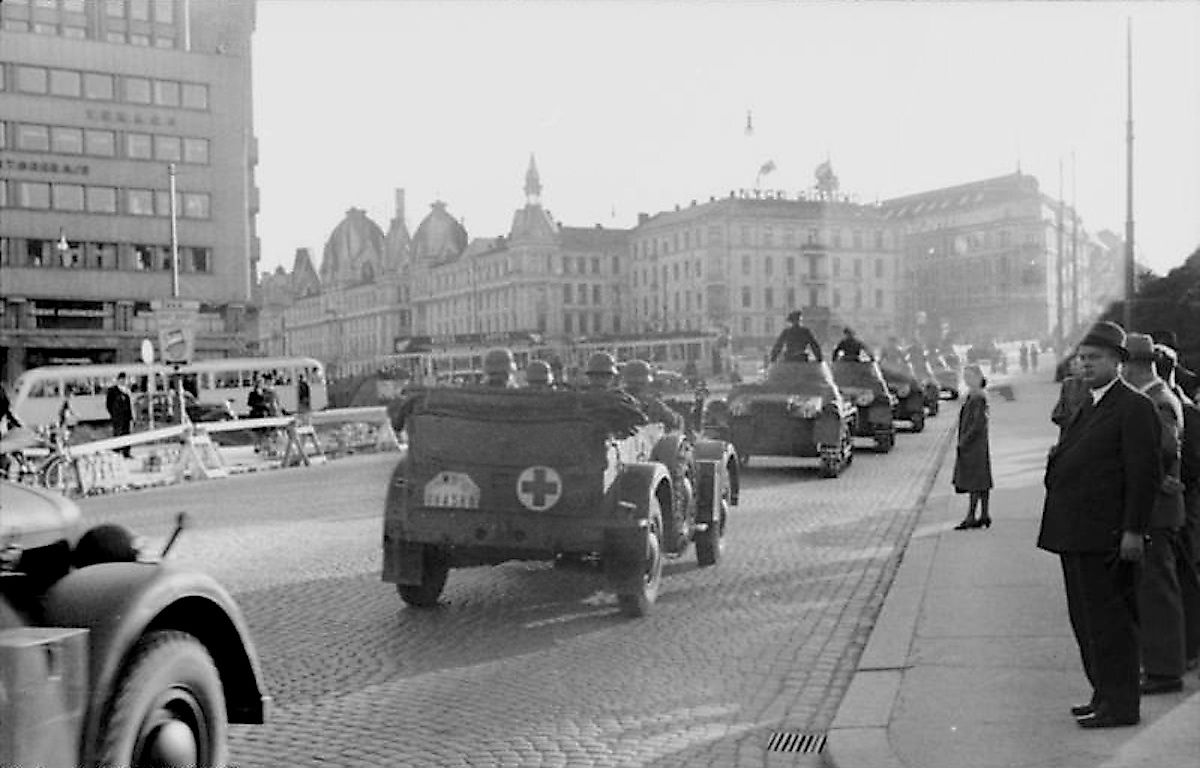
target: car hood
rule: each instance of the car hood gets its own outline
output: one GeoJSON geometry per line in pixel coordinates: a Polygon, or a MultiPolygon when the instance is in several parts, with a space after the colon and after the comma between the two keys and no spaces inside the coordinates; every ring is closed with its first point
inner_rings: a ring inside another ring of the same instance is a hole
{"type": "Polygon", "coordinates": [[[74,540],[81,517],[80,510],[74,503],[59,495],[49,491],[7,481],[0,481],[0,548],[16,545],[23,549],[40,547],[63,539],[74,540]]]}

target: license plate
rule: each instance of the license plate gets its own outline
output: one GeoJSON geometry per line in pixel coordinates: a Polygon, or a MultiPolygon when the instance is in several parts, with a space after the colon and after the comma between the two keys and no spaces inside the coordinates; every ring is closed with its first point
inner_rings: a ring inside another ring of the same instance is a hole
{"type": "Polygon", "coordinates": [[[424,505],[428,507],[457,508],[475,509],[479,507],[480,499],[480,488],[467,474],[455,472],[441,472],[425,485],[424,494],[424,505]]]}

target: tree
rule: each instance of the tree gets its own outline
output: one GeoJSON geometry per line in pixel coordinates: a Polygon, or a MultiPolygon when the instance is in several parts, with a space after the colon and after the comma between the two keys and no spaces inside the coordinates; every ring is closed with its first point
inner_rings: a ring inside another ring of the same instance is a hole
{"type": "MultiPolygon", "coordinates": [[[[1132,327],[1125,330],[1146,333],[1168,330],[1176,333],[1179,354],[1185,365],[1194,370],[1200,365],[1200,246],[1180,265],[1164,276],[1145,276],[1135,297],[1132,309],[1132,327]]],[[[1100,319],[1118,322],[1123,318],[1123,302],[1114,302],[1100,319]]]]}

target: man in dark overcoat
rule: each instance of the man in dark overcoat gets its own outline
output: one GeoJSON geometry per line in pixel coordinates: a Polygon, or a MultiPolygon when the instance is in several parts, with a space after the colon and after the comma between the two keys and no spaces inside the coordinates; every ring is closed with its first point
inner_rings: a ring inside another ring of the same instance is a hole
{"type": "MultiPolygon", "coordinates": [[[[116,437],[130,434],[133,417],[131,395],[127,385],[127,375],[122,371],[118,375],[115,383],[109,387],[106,393],[106,408],[109,414],[112,428],[112,436],[116,437]]],[[[118,450],[121,454],[127,458],[131,456],[131,448],[127,446],[118,450]]]]}
{"type": "Polygon", "coordinates": [[[1086,675],[1094,691],[1089,702],[1071,708],[1081,728],[1102,728],[1133,725],[1140,721],[1140,652],[1136,598],[1139,564],[1143,556],[1148,515],[1162,481],[1159,420],[1153,402],[1124,383],[1117,374],[1127,355],[1124,331],[1114,323],[1103,322],[1093,326],[1078,347],[1079,370],[1090,391],[1082,407],[1074,413],[1049,455],[1044,481],[1046,493],[1037,547],[1060,555],[1070,620],[1086,675]]]}
{"type": "Polygon", "coordinates": [[[809,359],[809,349],[813,359],[819,361],[823,359],[819,344],[809,328],[801,324],[803,313],[799,310],[794,310],[787,315],[788,327],[781,331],[770,352],[768,362],[773,363],[782,355],[784,361],[804,361],[809,359]]]}

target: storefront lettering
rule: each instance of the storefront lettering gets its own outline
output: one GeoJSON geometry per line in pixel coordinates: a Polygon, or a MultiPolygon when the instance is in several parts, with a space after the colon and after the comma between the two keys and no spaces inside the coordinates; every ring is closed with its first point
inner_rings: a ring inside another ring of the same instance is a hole
{"type": "Polygon", "coordinates": [[[176,121],[174,117],[138,113],[107,109],[89,109],[84,110],[86,117],[91,120],[104,122],[131,123],[142,125],[163,126],[176,126],[176,121]]]}
{"type": "Polygon", "coordinates": [[[90,165],[83,163],[63,163],[51,161],[14,160],[6,158],[2,162],[3,168],[10,171],[25,172],[34,172],[73,175],[88,175],[90,171],[90,165]]]}

